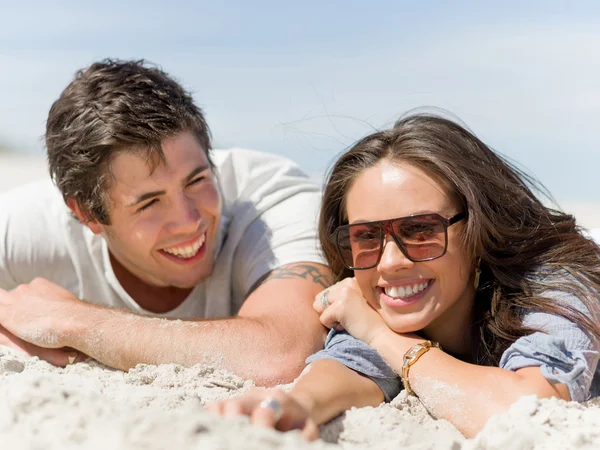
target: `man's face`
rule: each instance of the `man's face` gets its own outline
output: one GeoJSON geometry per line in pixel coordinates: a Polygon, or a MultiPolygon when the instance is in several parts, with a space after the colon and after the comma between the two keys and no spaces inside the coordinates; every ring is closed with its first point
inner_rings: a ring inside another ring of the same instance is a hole
{"type": "Polygon", "coordinates": [[[110,201],[108,206],[110,225],[94,225],[89,227],[94,231],[103,233],[112,256],[126,269],[141,280],[151,285],[163,287],[171,286],[186,289],[192,288],[206,279],[212,272],[216,237],[222,206],[216,178],[211,168],[205,151],[190,132],[184,132],[163,142],[162,146],[166,160],[152,171],[142,153],[128,152],[118,153],[112,160],[110,166],[114,179],[109,190],[110,201]]]}

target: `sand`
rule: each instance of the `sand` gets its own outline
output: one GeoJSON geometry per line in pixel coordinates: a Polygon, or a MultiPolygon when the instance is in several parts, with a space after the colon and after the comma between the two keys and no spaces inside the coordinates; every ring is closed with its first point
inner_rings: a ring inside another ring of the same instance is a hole
{"type": "Polygon", "coordinates": [[[135,450],[215,448],[222,449],[341,449],[437,449],[460,450],[493,449],[591,449],[600,447],[600,408],[592,402],[586,405],[554,400],[539,400],[533,397],[525,397],[504,414],[492,418],[476,438],[467,441],[449,422],[432,418],[419,400],[401,393],[392,403],[374,408],[358,408],[350,411],[321,428],[321,439],[313,443],[304,442],[298,432],[282,433],[251,426],[246,418],[221,419],[202,409],[205,403],[244,392],[255,384],[220,369],[204,365],[185,368],[175,365],[140,365],[127,373],[107,368],[93,361],[74,364],[63,369],[0,346],[0,444],[6,449],[131,449],[135,450]]]}

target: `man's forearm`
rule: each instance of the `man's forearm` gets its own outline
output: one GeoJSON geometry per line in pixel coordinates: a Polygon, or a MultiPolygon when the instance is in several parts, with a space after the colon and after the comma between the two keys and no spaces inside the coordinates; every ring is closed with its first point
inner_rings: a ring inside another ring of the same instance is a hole
{"type": "Polygon", "coordinates": [[[271,385],[290,381],[301,372],[306,357],[321,346],[321,334],[317,328],[310,338],[310,332],[305,332],[302,339],[292,330],[284,330],[277,326],[276,320],[237,317],[217,320],[175,320],[145,317],[121,311],[86,305],[74,318],[74,324],[67,332],[65,338],[66,345],[73,347],[109,366],[124,370],[131,368],[140,363],[153,364],[174,363],[189,367],[197,363],[206,363],[227,369],[245,378],[250,378],[260,385],[271,385]]]}

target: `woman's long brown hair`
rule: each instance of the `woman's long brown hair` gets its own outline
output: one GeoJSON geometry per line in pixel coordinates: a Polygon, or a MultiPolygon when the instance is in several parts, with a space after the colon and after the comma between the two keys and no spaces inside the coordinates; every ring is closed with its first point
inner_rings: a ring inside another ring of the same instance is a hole
{"type": "Polygon", "coordinates": [[[535,331],[522,325],[522,315],[528,311],[541,311],[560,315],[575,323],[592,337],[600,340],[599,304],[600,282],[600,247],[583,235],[573,216],[545,206],[532,191],[545,192],[541,185],[493,151],[474,135],[458,124],[441,117],[418,114],[401,119],[390,129],[373,133],[358,142],[338,159],[327,176],[319,223],[319,231],[322,248],[337,281],[353,275],[343,264],[330,237],[338,226],[347,223],[345,200],[353,181],[365,170],[384,160],[409,164],[422,170],[439,180],[469,214],[462,242],[471,258],[480,257],[482,272],[480,286],[476,293],[473,323],[474,343],[473,362],[484,365],[497,365],[504,350],[514,341],[535,331]],[[575,297],[587,308],[575,307],[556,300],[556,292],[575,297]]]}

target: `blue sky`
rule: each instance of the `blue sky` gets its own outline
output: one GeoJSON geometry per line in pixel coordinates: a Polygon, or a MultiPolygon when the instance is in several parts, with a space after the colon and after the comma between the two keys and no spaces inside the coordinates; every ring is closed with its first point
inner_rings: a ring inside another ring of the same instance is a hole
{"type": "Polygon", "coordinates": [[[37,2],[0,0],[0,145],[22,152],[43,153],[42,138],[47,111],[77,70],[105,57],[144,58],[159,64],[193,93],[198,104],[205,110],[218,147],[241,146],[278,153],[294,159],[312,174],[323,173],[337,154],[361,136],[388,125],[405,112],[417,107],[435,107],[449,110],[492,147],[515,160],[541,180],[560,202],[599,202],[600,190],[598,136],[600,116],[600,11],[598,2],[534,1],[476,2],[358,1],[187,1],[128,1],[79,2],[69,1],[37,2]]]}

